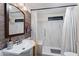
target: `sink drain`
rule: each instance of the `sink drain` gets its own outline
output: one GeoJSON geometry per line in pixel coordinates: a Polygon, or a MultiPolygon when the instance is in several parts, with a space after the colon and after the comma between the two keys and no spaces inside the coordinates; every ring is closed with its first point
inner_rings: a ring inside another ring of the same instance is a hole
{"type": "Polygon", "coordinates": [[[23,51],[25,48],[22,48],[23,51]]]}

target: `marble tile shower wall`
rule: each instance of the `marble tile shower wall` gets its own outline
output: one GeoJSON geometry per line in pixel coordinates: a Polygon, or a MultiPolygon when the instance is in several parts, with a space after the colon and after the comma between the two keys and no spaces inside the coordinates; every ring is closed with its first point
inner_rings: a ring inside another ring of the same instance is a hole
{"type": "MultiPolygon", "coordinates": [[[[9,38],[5,39],[5,33],[4,28],[5,30],[4,26],[5,22],[4,24],[4,4],[2,3],[0,3],[0,49],[3,49],[6,45],[7,40],[9,40],[9,38]]],[[[31,29],[31,16],[29,12],[24,10],[23,11],[25,14],[25,26],[26,28],[29,27],[28,29],[31,29]]],[[[28,37],[31,36],[31,32],[32,31],[28,32],[23,35],[12,37],[11,39],[15,44],[15,42],[18,36],[19,39],[23,39],[28,37]]],[[[22,7],[20,7],[20,6],[16,4],[16,6],[17,6],[22,9],[22,7]]]]}

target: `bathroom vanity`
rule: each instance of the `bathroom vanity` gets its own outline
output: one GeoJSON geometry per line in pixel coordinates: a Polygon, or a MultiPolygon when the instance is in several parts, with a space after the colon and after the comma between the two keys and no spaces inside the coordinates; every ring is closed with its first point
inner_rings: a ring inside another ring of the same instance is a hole
{"type": "Polygon", "coordinates": [[[33,40],[29,40],[31,39],[29,38],[22,40],[22,43],[17,45],[18,44],[14,44],[12,48],[10,49],[5,48],[5,49],[2,50],[4,56],[33,56],[33,47],[35,46],[35,42],[33,40]]]}

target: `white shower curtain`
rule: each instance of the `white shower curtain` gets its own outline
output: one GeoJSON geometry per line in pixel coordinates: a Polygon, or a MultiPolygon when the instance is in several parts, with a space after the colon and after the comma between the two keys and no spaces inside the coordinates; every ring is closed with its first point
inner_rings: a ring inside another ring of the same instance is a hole
{"type": "Polygon", "coordinates": [[[77,52],[77,47],[75,46],[77,46],[76,42],[77,38],[76,35],[77,37],[76,33],[77,35],[76,22],[76,21],[74,13],[74,7],[67,7],[65,15],[63,27],[62,38],[62,53],[67,52],[77,52]]]}

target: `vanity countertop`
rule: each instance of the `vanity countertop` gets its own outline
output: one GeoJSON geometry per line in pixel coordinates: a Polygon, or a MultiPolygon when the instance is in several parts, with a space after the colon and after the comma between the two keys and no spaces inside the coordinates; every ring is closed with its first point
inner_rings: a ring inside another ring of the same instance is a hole
{"type": "Polygon", "coordinates": [[[32,48],[33,48],[34,45],[35,47],[35,43],[32,39],[31,41],[28,37],[28,39],[24,39],[21,44],[18,45],[16,44],[13,45],[12,49],[7,50],[9,49],[6,48],[2,50],[4,51],[1,52],[6,53],[14,54],[18,55],[22,53],[23,52],[27,51],[32,48]]]}

